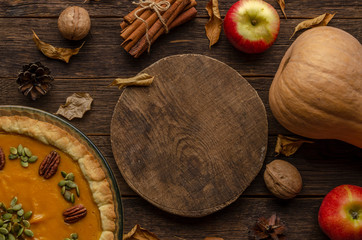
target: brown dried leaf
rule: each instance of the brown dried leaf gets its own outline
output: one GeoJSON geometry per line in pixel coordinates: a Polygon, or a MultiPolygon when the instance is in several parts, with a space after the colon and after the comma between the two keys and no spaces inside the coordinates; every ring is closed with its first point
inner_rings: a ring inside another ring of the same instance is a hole
{"type": "Polygon", "coordinates": [[[56,113],[56,114],[61,115],[68,119],[68,120],[72,120],[74,118],[82,118],[85,112],[89,110],[91,110],[91,104],[93,100],[91,96],[87,93],[74,93],[66,99],[66,101],[65,105],[61,105],[56,113]]]}
{"type": "Polygon", "coordinates": [[[285,16],[285,19],[287,19],[287,17],[285,11],[285,0],[276,0],[278,3],[284,16],[285,16]]]}
{"type": "Polygon", "coordinates": [[[295,153],[303,143],[314,143],[314,142],[302,139],[291,137],[284,136],[279,134],[277,138],[277,141],[275,149],[276,156],[279,156],[277,155],[282,154],[286,156],[289,156],[295,153]]]}
{"type": "Polygon", "coordinates": [[[207,4],[206,9],[210,18],[208,22],[205,26],[206,34],[210,42],[209,45],[210,49],[212,47],[211,46],[218,42],[221,31],[222,24],[222,20],[220,14],[218,4],[218,0],[209,0],[211,1],[207,4]]]}
{"type": "Polygon", "coordinates": [[[140,74],[130,78],[118,78],[113,81],[109,86],[118,86],[119,89],[122,89],[123,87],[130,86],[150,86],[152,83],[154,79],[154,76],[152,76],[146,73],[141,73],[143,74],[140,74]]]}
{"type": "Polygon", "coordinates": [[[328,12],[317,17],[312,19],[306,20],[300,23],[296,26],[294,31],[291,37],[289,38],[291,39],[297,31],[308,28],[311,28],[319,26],[325,26],[329,23],[336,13],[329,14],[328,12]]]}
{"type": "Polygon", "coordinates": [[[71,56],[78,54],[79,50],[81,49],[85,42],[83,42],[81,46],[75,49],[63,48],[61,48],[55,47],[40,40],[36,33],[33,30],[33,39],[38,49],[46,56],[50,58],[55,59],[61,60],[67,63],[69,62],[71,56]]]}
{"type": "Polygon", "coordinates": [[[123,235],[123,240],[159,240],[159,239],[156,235],[141,227],[137,224],[129,233],[123,235]]]}

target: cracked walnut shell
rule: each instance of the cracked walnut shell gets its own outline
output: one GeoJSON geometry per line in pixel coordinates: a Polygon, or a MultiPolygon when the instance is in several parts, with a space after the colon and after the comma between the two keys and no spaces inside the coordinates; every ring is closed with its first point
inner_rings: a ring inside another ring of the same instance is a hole
{"type": "Polygon", "coordinates": [[[60,14],[60,15],[58,19],[58,28],[63,37],[70,40],[79,40],[84,38],[88,33],[90,29],[91,25],[90,17],[89,16],[88,12],[84,8],[76,6],[72,6],[67,8],[60,14]]]}
{"type": "Polygon", "coordinates": [[[281,160],[275,160],[270,163],[266,165],[266,169],[264,173],[264,180],[267,187],[271,192],[275,196],[282,199],[289,199],[293,198],[301,191],[302,187],[302,178],[298,170],[291,164],[285,161],[281,160]]]}

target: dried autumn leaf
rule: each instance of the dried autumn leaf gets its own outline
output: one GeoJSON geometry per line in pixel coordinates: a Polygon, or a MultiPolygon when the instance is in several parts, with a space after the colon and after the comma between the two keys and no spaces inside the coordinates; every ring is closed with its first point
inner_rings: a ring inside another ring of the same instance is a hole
{"type": "Polygon", "coordinates": [[[143,74],[140,74],[130,78],[118,78],[113,81],[109,86],[118,86],[119,89],[121,89],[127,86],[150,86],[152,83],[154,79],[154,76],[152,76],[146,73],[141,73],[143,74]]]}
{"type": "Polygon", "coordinates": [[[319,26],[325,26],[329,23],[336,13],[329,14],[328,12],[317,17],[312,19],[306,20],[300,23],[296,26],[294,31],[291,37],[289,38],[291,39],[297,31],[308,28],[311,28],[319,26]]]}
{"type": "Polygon", "coordinates": [[[211,1],[207,4],[206,9],[210,18],[208,22],[205,26],[206,34],[210,42],[209,45],[210,49],[212,47],[211,46],[218,42],[221,31],[222,21],[219,10],[218,4],[218,0],[209,0],[211,1]]]}
{"type": "Polygon", "coordinates": [[[77,48],[73,49],[65,48],[61,48],[55,47],[40,40],[36,33],[33,30],[33,39],[38,49],[46,56],[50,58],[55,59],[61,60],[67,63],[68,63],[71,56],[78,54],[80,49],[81,49],[85,42],[83,42],[81,46],[77,48]]]}
{"type": "Polygon", "coordinates": [[[159,240],[159,239],[156,235],[141,227],[137,223],[129,233],[123,235],[123,240],[159,240]]]}
{"type": "Polygon", "coordinates": [[[56,114],[61,115],[68,119],[68,120],[72,120],[74,118],[82,118],[85,112],[91,109],[91,104],[93,100],[91,96],[87,93],[74,93],[66,99],[66,101],[65,105],[61,105],[56,113],[56,114]]]}
{"type": "Polygon", "coordinates": [[[280,7],[282,12],[286,19],[287,19],[287,17],[285,11],[285,0],[277,0],[278,3],[280,7]]]}
{"type": "Polygon", "coordinates": [[[303,143],[314,143],[314,142],[297,138],[284,136],[279,134],[277,138],[277,141],[275,149],[276,156],[279,156],[277,155],[282,154],[286,156],[289,156],[295,153],[303,143]]]}

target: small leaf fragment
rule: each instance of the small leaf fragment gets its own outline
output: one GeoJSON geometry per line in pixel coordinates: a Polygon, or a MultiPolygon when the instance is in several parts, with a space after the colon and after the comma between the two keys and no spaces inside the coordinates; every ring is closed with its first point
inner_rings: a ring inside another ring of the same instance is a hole
{"type": "Polygon", "coordinates": [[[141,227],[137,223],[129,233],[123,235],[123,240],[159,240],[159,239],[156,235],[141,227]]]}
{"type": "Polygon", "coordinates": [[[289,156],[295,153],[303,143],[314,143],[314,142],[302,139],[291,137],[284,136],[279,134],[277,138],[277,141],[275,149],[276,156],[279,156],[277,155],[282,154],[286,156],[289,156]]]}
{"type": "Polygon", "coordinates": [[[327,13],[326,13],[312,19],[306,20],[300,23],[296,26],[294,31],[290,39],[294,36],[295,33],[303,29],[316,27],[321,26],[326,26],[332,19],[336,13],[331,13],[333,14],[327,13]]]}
{"type": "Polygon", "coordinates": [[[285,16],[285,19],[287,19],[287,17],[285,11],[285,0],[276,0],[278,3],[284,16],[285,16]]]}
{"type": "Polygon", "coordinates": [[[67,63],[69,63],[70,57],[79,53],[79,51],[83,46],[85,42],[83,42],[81,46],[77,48],[73,49],[65,48],[61,48],[55,47],[40,40],[36,33],[33,30],[33,39],[38,49],[46,56],[50,58],[55,59],[61,60],[67,63]]]}
{"type": "Polygon", "coordinates": [[[66,103],[65,104],[60,106],[56,114],[61,115],[69,120],[71,120],[74,118],[82,118],[86,111],[91,110],[91,104],[93,100],[91,96],[87,93],[74,93],[66,99],[66,103]]]}
{"type": "Polygon", "coordinates": [[[119,89],[121,89],[127,86],[150,86],[152,83],[154,79],[154,76],[152,76],[146,73],[141,73],[143,74],[140,74],[130,78],[118,78],[113,81],[109,86],[118,86],[119,89]]]}
{"type": "Polygon", "coordinates": [[[206,7],[209,17],[210,17],[208,22],[205,26],[206,34],[210,42],[209,45],[209,49],[213,45],[218,42],[220,36],[222,24],[222,20],[220,14],[218,4],[218,0],[210,0],[206,7]]]}

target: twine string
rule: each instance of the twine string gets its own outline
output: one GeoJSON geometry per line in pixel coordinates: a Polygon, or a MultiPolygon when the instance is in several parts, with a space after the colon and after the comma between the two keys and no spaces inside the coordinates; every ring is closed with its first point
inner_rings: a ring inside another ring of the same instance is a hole
{"type": "Polygon", "coordinates": [[[154,0],[140,0],[137,2],[133,2],[131,3],[140,6],[141,8],[137,10],[134,14],[135,17],[140,20],[145,24],[146,28],[146,34],[145,34],[148,45],[148,52],[150,51],[151,43],[148,32],[149,28],[149,26],[147,22],[142,18],[138,15],[141,11],[148,9],[155,11],[160,21],[163,25],[165,29],[166,33],[168,33],[168,28],[166,23],[160,12],[164,12],[164,11],[168,10],[171,4],[168,1],[164,0],[156,3],[154,0]]]}

